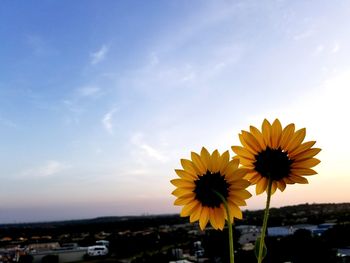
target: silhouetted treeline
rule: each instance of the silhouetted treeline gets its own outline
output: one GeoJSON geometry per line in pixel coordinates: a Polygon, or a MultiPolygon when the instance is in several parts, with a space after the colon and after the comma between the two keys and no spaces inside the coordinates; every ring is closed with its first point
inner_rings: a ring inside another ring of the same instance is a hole
{"type": "MultiPolygon", "coordinates": [[[[310,204],[306,203],[306,204],[297,205],[293,206],[287,206],[279,208],[271,208],[270,211],[269,222],[269,226],[277,226],[299,224],[320,224],[326,222],[350,222],[350,203],[342,203],[336,204],[332,203],[326,204],[310,204]]],[[[263,216],[264,210],[260,210],[252,211],[247,210],[243,212],[244,217],[242,221],[237,220],[236,224],[242,224],[261,225],[263,216]]]]}

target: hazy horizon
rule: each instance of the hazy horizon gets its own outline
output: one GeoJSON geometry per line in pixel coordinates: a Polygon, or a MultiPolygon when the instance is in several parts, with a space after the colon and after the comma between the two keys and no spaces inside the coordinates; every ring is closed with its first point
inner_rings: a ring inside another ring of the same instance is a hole
{"type": "MultiPolygon", "coordinates": [[[[256,1],[197,0],[191,1],[66,1],[46,0],[39,2],[30,0],[25,2],[7,1],[1,3],[0,14],[0,181],[0,222],[21,221],[101,216],[113,214],[155,214],[180,212],[180,207],[173,206],[174,197],[170,194],[175,188],[168,182],[176,176],[174,169],[180,168],[180,158],[190,158],[190,151],[199,151],[203,145],[209,150],[229,151],[232,145],[239,145],[238,133],[252,125],[260,128],[263,119],[273,120],[279,118],[283,126],[293,122],[297,129],[306,127],[306,140],[317,140],[315,147],[323,149],[317,157],[322,161],[316,168],[318,175],[308,177],[309,185],[288,185],[284,193],[277,192],[273,197],[271,206],[283,206],[302,203],[333,203],[350,202],[349,134],[350,124],[348,120],[350,92],[350,37],[348,33],[350,22],[350,1],[256,1]]],[[[255,196],[255,187],[248,187],[253,196],[242,209],[259,209],[265,206],[265,195],[255,196]]]]}
{"type": "MultiPolygon", "coordinates": [[[[54,222],[76,221],[85,220],[90,220],[102,218],[117,217],[130,217],[157,216],[178,215],[177,211],[167,213],[152,213],[130,214],[115,214],[95,215],[79,217],[80,216],[73,217],[51,218],[48,216],[43,217],[42,219],[38,218],[33,220],[29,219],[26,221],[15,220],[9,221],[0,222],[0,225],[23,224],[49,223],[54,222]]],[[[340,203],[302,203],[289,205],[277,206],[272,206],[271,209],[277,208],[277,209],[285,207],[293,206],[306,205],[306,204],[311,205],[317,205],[332,204],[336,205],[345,204],[350,204],[349,202],[342,202],[340,203]]],[[[243,221],[244,219],[244,215],[245,211],[254,211],[263,210],[263,207],[259,208],[253,209],[246,207],[242,207],[243,215],[243,221]]],[[[47,209],[43,209],[43,211],[47,211],[47,209]]],[[[24,215],[27,215],[24,210],[24,215]]]]}

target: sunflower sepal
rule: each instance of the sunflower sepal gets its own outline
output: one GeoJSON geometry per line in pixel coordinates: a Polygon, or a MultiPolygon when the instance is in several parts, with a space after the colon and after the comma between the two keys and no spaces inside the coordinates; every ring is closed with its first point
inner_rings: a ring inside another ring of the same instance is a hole
{"type": "MultiPolygon", "coordinates": [[[[261,239],[261,237],[258,237],[256,241],[255,240],[254,251],[255,256],[258,260],[259,256],[259,251],[261,239]]],[[[266,257],[267,253],[267,248],[264,242],[263,246],[262,259],[264,259],[266,257]]]]}

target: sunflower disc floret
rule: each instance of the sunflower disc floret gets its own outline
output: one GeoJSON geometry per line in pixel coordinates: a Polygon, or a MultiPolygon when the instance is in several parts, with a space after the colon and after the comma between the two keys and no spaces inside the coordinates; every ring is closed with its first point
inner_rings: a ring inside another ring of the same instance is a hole
{"type": "Polygon", "coordinates": [[[303,142],[306,134],[306,129],[304,128],[295,131],[295,126],[292,122],[283,129],[279,120],[277,119],[271,124],[265,119],[263,122],[261,131],[250,125],[250,131],[244,131],[238,136],[243,146],[232,146],[232,151],[238,155],[233,158],[238,158],[243,166],[251,170],[245,178],[249,180],[252,184],[256,184],[256,194],[262,194],[267,188],[269,180],[272,180],[271,193],[275,192],[278,187],[282,192],[286,188],[286,184],[295,184],[293,183],[307,184],[308,180],[304,176],[317,174],[317,172],[311,168],[320,163],[320,160],[314,158],[322,149],[312,147],[316,141],[303,142]]]}
{"type": "Polygon", "coordinates": [[[250,170],[246,168],[238,168],[239,164],[239,159],[230,160],[229,151],[224,152],[221,156],[216,149],[211,155],[204,146],[199,154],[191,152],[191,160],[181,159],[182,169],[176,169],[175,171],[180,178],[171,180],[172,184],[177,187],[172,193],[177,198],[173,204],[183,206],[181,213],[182,217],[190,216],[190,222],[199,221],[199,227],[203,230],[209,221],[214,229],[223,229],[227,218],[227,214],[222,200],[217,193],[219,193],[225,200],[228,206],[231,222],[236,218],[242,219],[242,213],[239,207],[246,205],[245,199],[248,199],[252,195],[245,189],[251,184],[243,178],[250,170]]]}

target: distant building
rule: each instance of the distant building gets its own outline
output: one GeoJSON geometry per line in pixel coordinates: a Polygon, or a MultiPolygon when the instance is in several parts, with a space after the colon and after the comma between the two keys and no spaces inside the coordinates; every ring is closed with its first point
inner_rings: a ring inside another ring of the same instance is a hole
{"type": "Polygon", "coordinates": [[[84,260],[84,256],[88,253],[86,248],[78,248],[76,249],[69,249],[71,250],[64,249],[50,250],[46,251],[34,252],[28,254],[33,256],[33,263],[41,263],[43,258],[46,256],[53,255],[58,257],[59,263],[63,263],[70,262],[80,261],[84,260]]]}
{"type": "Polygon", "coordinates": [[[337,257],[344,258],[350,258],[350,248],[338,248],[337,251],[337,257]]]}
{"type": "Polygon", "coordinates": [[[289,226],[281,226],[277,227],[268,227],[267,234],[269,236],[286,236],[291,235],[295,232],[294,231],[293,227],[289,226]]]}
{"type": "Polygon", "coordinates": [[[323,234],[326,231],[331,228],[336,224],[334,223],[322,223],[324,224],[317,225],[303,224],[297,225],[293,225],[294,232],[299,229],[309,230],[312,234],[312,235],[316,235],[319,236],[323,234]]]}
{"type": "Polygon", "coordinates": [[[176,259],[182,259],[183,257],[183,250],[179,248],[175,248],[171,250],[171,252],[172,256],[176,259]]]}
{"type": "Polygon", "coordinates": [[[53,255],[58,257],[59,263],[71,262],[78,261],[82,261],[87,253],[87,248],[74,246],[73,245],[64,247],[60,247],[59,242],[52,242],[48,243],[29,244],[26,250],[27,254],[33,256],[33,263],[41,263],[44,257],[53,255]]]}
{"type": "MultiPolygon", "coordinates": [[[[267,227],[267,236],[276,237],[280,237],[292,235],[298,230],[302,229],[310,231],[314,235],[321,235],[327,230],[331,228],[336,224],[333,223],[326,223],[318,225],[304,224],[299,224],[295,225],[287,226],[267,227]]],[[[249,243],[254,243],[259,235],[260,237],[261,228],[254,225],[240,225],[235,228],[240,231],[240,236],[238,242],[242,245],[249,243]]]]}
{"type": "Polygon", "coordinates": [[[202,246],[201,241],[197,241],[193,243],[194,253],[195,258],[198,258],[196,259],[203,257],[204,257],[205,251],[202,246]]]}
{"type": "Polygon", "coordinates": [[[183,260],[171,261],[168,263],[194,263],[191,261],[189,261],[185,259],[186,260],[183,260]]]}
{"type": "Polygon", "coordinates": [[[237,226],[236,229],[239,230],[241,235],[240,236],[238,242],[242,245],[244,244],[253,242],[253,244],[260,235],[261,229],[261,228],[254,225],[239,225],[241,226],[237,226]]]}
{"type": "Polygon", "coordinates": [[[49,250],[56,249],[60,248],[60,244],[57,242],[51,242],[47,243],[36,243],[30,244],[27,246],[27,250],[30,251],[36,251],[49,250]]]}

